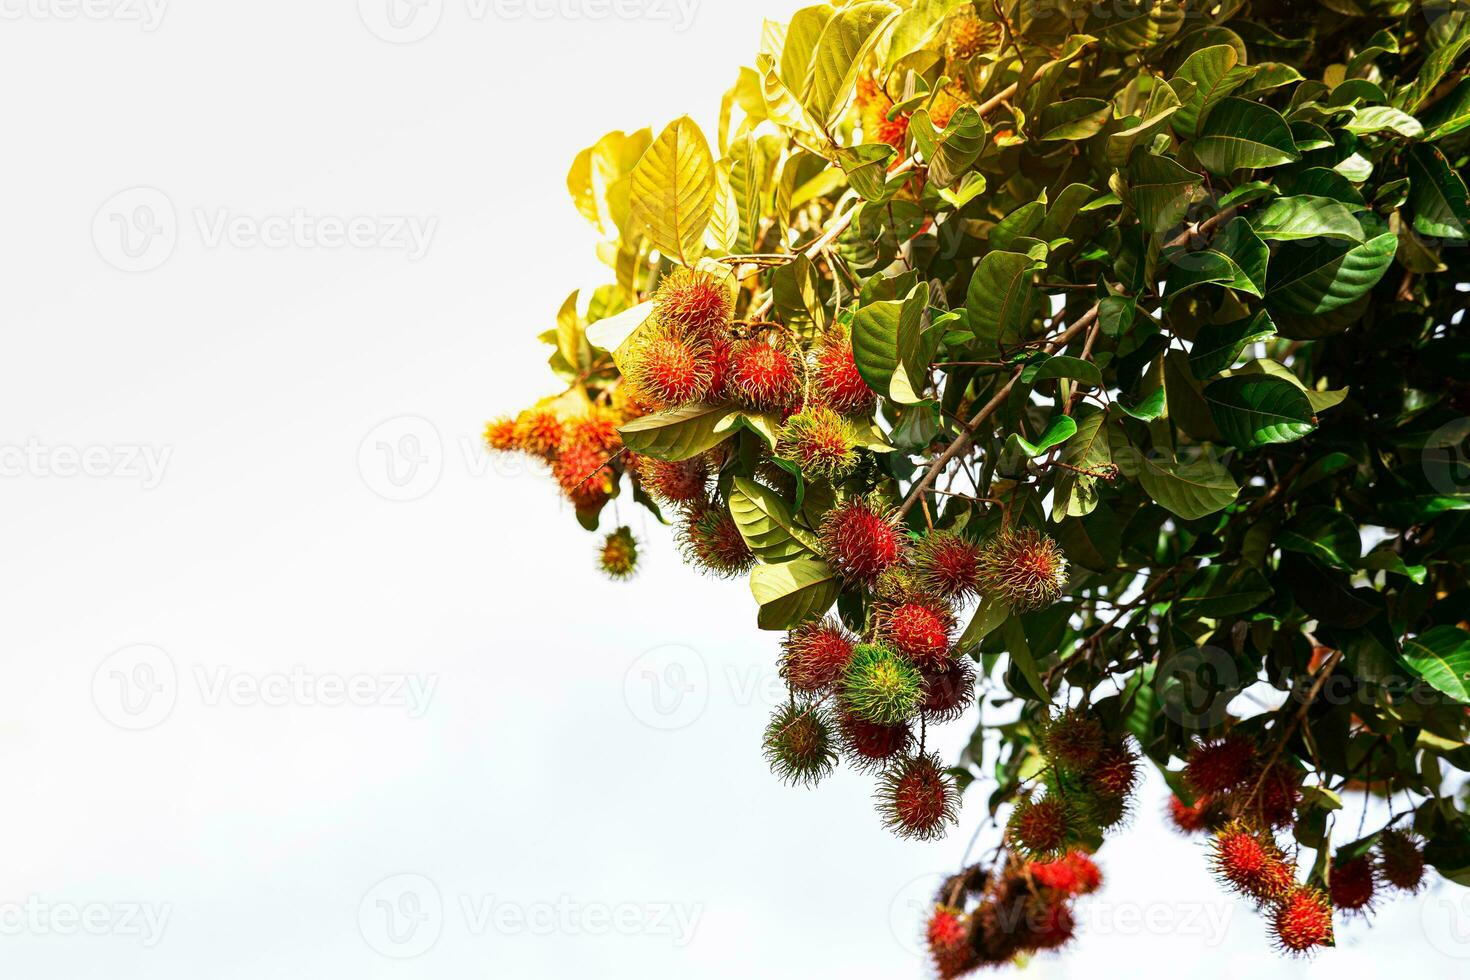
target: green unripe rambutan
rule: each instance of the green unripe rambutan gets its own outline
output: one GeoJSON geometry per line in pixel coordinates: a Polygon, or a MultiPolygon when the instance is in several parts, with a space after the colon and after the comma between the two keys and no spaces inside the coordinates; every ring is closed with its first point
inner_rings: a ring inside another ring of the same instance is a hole
{"type": "Polygon", "coordinates": [[[1073,802],[1056,794],[1049,794],[1043,797],[1026,797],[1016,804],[1008,822],[1007,839],[1015,851],[1030,860],[1037,861],[1053,860],[1062,856],[1078,838],[1079,815],[1073,802]]]}
{"type": "Polygon", "coordinates": [[[1021,528],[1003,531],[988,542],[980,553],[980,582],[986,595],[1004,603],[1017,613],[1031,612],[1046,608],[1056,602],[1067,582],[1067,561],[1059,545],[1052,538],[1033,528],[1021,528]]]}
{"type": "Polygon", "coordinates": [[[796,464],[807,476],[838,480],[850,474],[859,462],[857,447],[848,426],[836,412],[829,408],[809,406],[789,418],[779,431],[775,452],[778,457],[796,464]]]}
{"type": "Polygon", "coordinates": [[[1059,768],[1078,773],[1084,773],[1096,763],[1104,748],[1104,729],[1097,719],[1077,709],[1070,709],[1045,721],[1041,729],[1039,740],[1042,753],[1059,768]]]}
{"type": "Polygon", "coordinates": [[[777,710],[765,732],[764,741],[764,754],[774,773],[785,783],[813,786],[833,770],[838,758],[830,725],[824,713],[815,706],[788,704],[777,710]]]}
{"type": "Polygon", "coordinates": [[[924,588],[948,599],[961,600],[978,595],[980,578],[979,573],[979,546],[955,531],[938,530],[929,532],[914,548],[914,563],[916,578],[924,588]]]}
{"type": "Polygon", "coordinates": [[[630,528],[623,526],[609,534],[604,541],[599,552],[599,566],[606,576],[614,580],[627,580],[635,575],[638,562],[638,544],[630,528]]]}
{"type": "Polygon", "coordinates": [[[873,644],[862,644],[857,647],[839,682],[838,693],[844,708],[860,719],[882,725],[899,725],[913,717],[922,705],[925,695],[923,677],[918,668],[889,647],[873,644]]]}

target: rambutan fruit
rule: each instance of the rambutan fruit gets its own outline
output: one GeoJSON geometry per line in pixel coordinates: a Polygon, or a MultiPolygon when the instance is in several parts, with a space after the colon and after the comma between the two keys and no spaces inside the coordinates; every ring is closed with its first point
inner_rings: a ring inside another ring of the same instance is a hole
{"type": "Polygon", "coordinates": [[[777,457],[794,463],[808,476],[837,480],[851,473],[859,461],[857,445],[847,425],[837,413],[829,408],[810,406],[789,417],[778,433],[775,451],[777,457]]]}
{"type": "Polygon", "coordinates": [[[725,380],[726,394],[742,406],[759,411],[776,412],[788,409],[799,400],[802,389],[802,376],[799,362],[792,352],[767,336],[739,341],[732,345],[725,380]]]}
{"type": "Polygon", "coordinates": [[[935,597],[925,591],[918,581],[911,567],[903,564],[893,564],[883,570],[872,584],[871,588],[878,598],[894,605],[900,605],[912,602],[932,602],[935,597]]]}
{"type": "Polygon", "coordinates": [[[515,424],[515,441],[518,448],[527,453],[548,458],[555,454],[563,442],[565,429],[564,425],[555,413],[547,409],[530,409],[521,413],[517,418],[515,424]]]}
{"type": "Polygon", "coordinates": [[[969,9],[950,19],[946,26],[946,54],[950,61],[967,60],[984,50],[992,48],[999,42],[1001,35],[1000,23],[984,22],[969,9]]]}
{"type": "Polygon", "coordinates": [[[1280,829],[1291,826],[1295,820],[1297,807],[1301,799],[1300,785],[1303,774],[1278,761],[1258,776],[1260,788],[1255,801],[1263,821],[1267,826],[1280,829]]]}
{"type": "Polygon", "coordinates": [[[1125,740],[1106,744],[1097,757],[1094,765],[1086,774],[1086,781],[1089,789],[1102,796],[1127,800],[1136,788],[1140,773],[1137,754],[1125,740]]]}
{"type": "Polygon", "coordinates": [[[866,498],[853,498],[830,510],[821,523],[820,536],[826,558],[845,580],[855,583],[873,585],[882,573],[901,562],[905,557],[906,543],[893,512],[866,498]]]}
{"type": "Polygon", "coordinates": [[[1024,903],[1025,911],[1022,934],[1017,939],[1022,950],[1036,952],[1059,949],[1072,940],[1075,934],[1075,920],[1070,906],[1065,899],[1058,896],[1042,894],[1028,897],[1024,903]]]}
{"type": "Polygon", "coordinates": [[[1043,797],[1027,797],[1016,803],[1008,823],[1007,838],[1017,852],[1031,860],[1052,860],[1064,854],[1077,835],[1077,813],[1074,804],[1058,795],[1049,794],[1043,797]]]}
{"type": "Polygon", "coordinates": [[[869,414],[877,404],[877,393],[869,387],[857,369],[852,341],[846,334],[832,333],[825,338],[811,351],[811,371],[812,393],[814,400],[843,416],[857,416],[869,414]]]}
{"type": "Polygon", "coordinates": [[[924,679],[925,698],[922,709],[926,718],[932,722],[945,723],[956,720],[964,714],[974,702],[976,675],[970,660],[962,658],[950,662],[943,670],[921,669],[924,679]]]}
{"type": "Polygon", "coordinates": [[[706,339],[669,323],[656,321],[647,325],[635,339],[627,357],[627,378],[637,389],[642,398],[661,406],[677,407],[698,402],[708,395],[713,375],[711,343],[706,339]]]}
{"type": "Polygon", "coordinates": [[[727,332],[731,324],[734,311],[734,296],[729,283],[705,271],[680,268],[667,275],[660,283],[653,299],[655,314],[663,322],[673,324],[689,332],[713,337],[727,332]]]}
{"type": "Polygon", "coordinates": [[[515,451],[521,448],[518,441],[516,419],[508,417],[504,417],[487,422],[484,431],[484,442],[488,449],[498,452],[508,452],[515,451]]]}
{"type": "Polygon", "coordinates": [[[1101,722],[1094,717],[1080,710],[1070,709],[1047,720],[1041,728],[1039,741],[1042,753],[1056,766],[1072,772],[1086,772],[1096,763],[1103,750],[1105,735],[1101,722]]]}
{"type": "Polygon", "coordinates": [[[1203,794],[1197,797],[1193,805],[1187,805],[1176,795],[1172,795],[1168,803],[1167,811],[1170,822],[1180,832],[1187,835],[1201,832],[1208,829],[1219,819],[1220,809],[1214,798],[1207,794],[1203,794]]]}
{"type": "Polygon", "coordinates": [[[1214,839],[1212,847],[1212,865],[1216,874],[1229,885],[1241,893],[1262,902],[1275,902],[1286,896],[1295,886],[1295,870],[1276,845],[1266,834],[1254,831],[1237,822],[1223,829],[1214,839]]]}
{"type": "Polygon", "coordinates": [[[978,545],[953,530],[930,531],[914,548],[914,565],[916,577],[923,587],[947,599],[959,601],[978,595],[980,586],[979,565],[980,550],[978,545]]]}
{"type": "Polygon", "coordinates": [[[939,980],[953,980],[969,972],[979,965],[975,952],[969,941],[969,926],[962,910],[947,905],[938,905],[934,909],[926,925],[925,936],[927,946],[939,980]]]}
{"type": "Polygon", "coordinates": [[[609,457],[619,454],[624,448],[621,436],[618,431],[619,420],[611,410],[600,406],[593,406],[585,415],[571,420],[567,423],[564,440],[582,443],[609,457]]]}
{"type": "Polygon", "coordinates": [[[791,687],[801,692],[812,693],[824,690],[836,682],[851,661],[855,645],[853,638],[838,622],[830,620],[802,624],[789,632],[783,644],[783,659],[781,673],[791,687]]]}
{"type": "Polygon", "coordinates": [[[858,79],[857,98],[864,143],[886,143],[902,150],[905,146],[909,123],[908,115],[900,115],[894,119],[889,118],[894,107],[894,102],[873,78],[865,76],[858,79]]]}
{"type": "Polygon", "coordinates": [[[708,458],[702,454],[686,460],[676,461],[665,461],[650,457],[640,457],[638,472],[640,484],[647,493],[658,502],[673,505],[691,504],[706,501],[711,472],[708,458]]]}
{"type": "Polygon", "coordinates": [[[1422,842],[1415,834],[1398,830],[1388,830],[1381,834],[1378,841],[1379,869],[1382,879],[1388,884],[1401,891],[1415,893],[1423,886],[1425,877],[1425,862],[1422,842]]]}
{"type": "Polygon", "coordinates": [[[682,517],[676,535],[686,562],[697,569],[718,578],[734,578],[747,573],[756,561],[727,508],[706,501],[687,507],[682,517]]]}
{"type": "Polygon", "coordinates": [[[599,551],[599,566],[606,576],[614,580],[627,580],[635,575],[638,563],[638,545],[630,527],[623,526],[612,532],[606,537],[599,551]]]}
{"type": "Polygon", "coordinates": [[[884,642],[920,668],[940,669],[949,663],[951,650],[951,635],[954,624],[948,610],[925,603],[907,602],[885,612],[881,619],[880,635],[884,642]]]}
{"type": "Polygon", "coordinates": [[[838,715],[838,730],[844,756],[854,768],[863,771],[885,768],[897,759],[906,755],[914,742],[913,732],[906,724],[887,725],[870,722],[844,711],[838,715]]]}
{"type": "Polygon", "coordinates": [[[609,457],[598,448],[582,442],[564,441],[552,465],[552,473],[567,498],[579,509],[594,508],[606,502],[611,496],[614,484],[614,475],[609,464],[609,457]]]}
{"type": "Polygon", "coordinates": [[[1062,857],[1050,862],[1031,862],[1028,869],[1034,880],[1041,886],[1059,891],[1069,896],[1091,894],[1101,887],[1102,879],[1101,871],[1089,855],[1079,850],[1072,850],[1062,857]]]}
{"type": "Polygon", "coordinates": [[[1067,582],[1067,559],[1056,541],[1036,529],[1028,527],[1003,531],[990,540],[982,549],[979,566],[982,588],[985,593],[1020,613],[1035,611],[1051,606],[1060,596],[1067,582]]]}
{"type": "Polygon", "coordinates": [[[727,382],[733,342],[722,336],[717,336],[711,342],[711,380],[706,398],[711,402],[718,402],[728,398],[728,387],[727,382]]]}
{"type": "Polygon", "coordinates": [[[909,758],[886,771],[881,780],[877,793],[879,808],[889,829],[899,836],[919,840],[933,840],[945,836],[947,826],[957,820],[958,792],[954,782],[934,755],[921,755],[909,758]]]}
{"type": "Polygon", "coordinates": [[[1319,947],[1333,946],[1334,938],[1331,902],[1318,889],[1303,886],[1292,888],[1282,899],[1272,916],[1272,927],[1277,945],[1284,951],[1297,955],[1306,954],[1319,947]]]}
{"type": "Polygon", "coordinates": [[[1330,897],[1333,907],[1341,911],[1365,915],[1371,911],[1376,892],[1378,873],[1369,855],[1361,855],[1335,864],[1330,872],[1330,897]]]}
{"type": "Polygon", "coordinates": [[[838,682],[838,695],[845,709],[850,713],[866,721],[884,725],[902,724],[914,716],[924,700],[923,676],[914,665],[889,647],[877,644],[862,644],[855,648],[851,659],[838,682]]]}
{"type": "Polygon", "coordinates": [[[822,711],[814,706],[793,704],[782,705],[775,713],[764,735],[764,754],[773,771],[782,781],[792,785],[814,785],[831,772],[835,766],[837,758],[831,727],[822,711]]]}
{"type": "Polygon", "coordinates": [[[1184,778],[1189,787],[1197,793],[1217,794],[1242,786],[1249,781],[1256,770],[1256,748],[1254,742],[1242,735],[1232,734],[1224,738],[1199,744],[1190,753],[1184,772],[1184,778]]]}

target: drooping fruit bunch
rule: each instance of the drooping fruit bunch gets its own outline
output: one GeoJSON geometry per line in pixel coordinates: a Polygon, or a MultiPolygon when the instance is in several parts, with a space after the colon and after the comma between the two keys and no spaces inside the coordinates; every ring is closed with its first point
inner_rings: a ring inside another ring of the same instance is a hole
{"type": "Polygon", "coordinates": [[[1470,831],[1461,782],[1470,722],[1462,666],[1470,646],[1470,462],[1470,326],[1463,316],[1470,241],[1470,20],[1447,1],[1139,5],[1121,18],[1094,5],[849,0],[805,6],[784,29],[771,25],[705,134],[688,116],[656,131],[610,132],[576,156],[565,185],[596,234],[608,281],[567,299],[542,336],[564,393],[485,426],[486,447],[542,461],[583,527],[601,533],[601,568],[622,579],[661,542],[623,514],[633,504],[668,526],[688,565],[715,578],[747,578],[758,627],[780,636],[782,693],[763,748],[778,778],[810,786],[841,764],[871,779],[880,820],[898,835],[928,841],[967,817],[999,857],[937,901],[926,939],[941,977],[1065,945],[1086,876],[1070,863],[1128,825],[1153,771],[1170,789],[1166,816],[1294,955],[1332,943],[1333,912],[1365,918],[1378,903],[1428,887],[1436,868],[1462,876],[1470,831]],[[966,719],[976,727],[954,759],[936,755],[936,726],[966,719]],[[1353,816],[1365,825],[1357,842],[1334,840],[1353,816]]]}

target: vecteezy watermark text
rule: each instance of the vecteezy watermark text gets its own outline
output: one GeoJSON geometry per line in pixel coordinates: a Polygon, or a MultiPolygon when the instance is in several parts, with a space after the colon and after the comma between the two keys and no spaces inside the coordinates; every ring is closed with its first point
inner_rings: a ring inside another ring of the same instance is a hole
{"type": "Polygon", "coordinates": [[[138,24],[143,31],[151,33],[161,25],[170,0],[0,0],[0,21],[70,22],[81,21],[115,21],[121,23],[138,24]]]}
{"type": "Polygon", "coordinates": [[[702,0],[453,0],[448,4],[443,0],[358,0],[360,18],[370,32],[382,40],[397,44],[410,44],[424,39],[434,32],[444,19],[446,6],[460,8],[464,18],[476,23],[488,21],[577,22],[641,21],[668,24],[675,33],[683,33],[692,26],[702,0]]]}
{"type": "Polygon", "coordinates": [[[76,478],[136,480],[146,490],[156,489],[161,483],[173,453],[173,447],[136,444],[50,445],[32,437],[23,444],[0,444],[0,478],[70,479],[76,478]]]}
{"type": "Polygon", "coordinates": [[[138,940],[144,948],[155,948],[161,941],[173,912],[170,904],[85,902],[49,902],[33,894],[21,902],[0,902],[0,936],[69,937],[79,935],[119,937],[138,940]]]}

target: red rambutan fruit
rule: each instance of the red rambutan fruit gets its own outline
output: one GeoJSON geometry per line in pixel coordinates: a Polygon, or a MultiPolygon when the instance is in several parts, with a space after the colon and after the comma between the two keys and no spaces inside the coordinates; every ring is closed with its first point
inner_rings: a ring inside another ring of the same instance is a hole
{"type": "Polygon", "coordinates": [[[935,907],[927,923],[925,937],[927,946],[939,980],[953,980],[969,972],[979,965],[975,952],[969,941],[969,927],[962,910],[943,905],[935,907]]]}
{"type": "Polygon", "coordinates": [[[894,119],[888,118],[894,107],[894,102],[874,79],[864,76],[858,79],[857,96],[864,141],[870,143],[886,143],[900,149],[905,146],[909,122],[907,115],[900,115],[894,119]]]}
{"type": "Polygon", "coordinates": [[[1377,886],[1377,870],[1369,855],[1362,855],[1334,864],[1330,875],[1330,898],[1334,907],[1345,912],[1367,914],[1372,908],[1377,886]]]}
{"type": "Polygon", "coordinates": [[[1096,763],[1104,747],[1105,735],[1101,722],[1080,710],[1070,709],[1050,719],[1043,725],[1040,734],[1040,747],[1044,755],[1060,768],[1075,772],[1086,772],[1096,763]]]}
{"type": "Polygon", "coordinates": [[[552,473],[567,498],[579,509],[595,508],[606,502],[612,494],[614,476],[609,464],[609,457],[598,448],[581,442],[564,441],[552,465],[552,473]]]}
{"type": "Polygon", "coordinates": [[[1031,860],[1052,860],[1062,855],[1076,836],[1076,815],[1074,806],[1055,794],[1042,797],[1027,797],[1017,803],[1008,822],[1007,837],[1017,851],[1031,860]]]}
{"type": "Polygon", "coordinates": [[[902,562],[905,555],[906,543],[893,512],[863,498],[853,498],[832,509],[821,522],[820,534],[826,558],[848,582],[872,585],[884,571],[902,562]]]}
{"type": "Polygon", "coordinates": [[[889,829],[899,836],[912,839],[931,840],[943,837],[949,824],[957,820],[958,793],[953,778],[947,774],[938,759],[930,754],[907,758],[901,764],[886,771],[880,783],[877,794],[879,808],[889,829]]]}
{"type": "Polygon", "coordinates": [[[1389,830],[1381,834],[1378,841],[1379,869],[1382,879],[1394,888],[1411,893],[1418,892],[1423,885],[1425,877],[1425,862],[1421,840],[1414,834],[1398,830],[1389,830]]]}
{"type": "Polygon", "coordinates": [[[862,644],[855,647],[852,657],[837,684],[837,692],[844,708],[858,717],[877,724],[892,725],[905,723],[917,713],[924,699],[923,678],[918,669],[909,661],[890,648],[879,644],[862,644]]]}
{"type": "Polygon", "coordinates": [[[1034,880],[1044,887],[1059,891],[1069,896],[1090,894],[1098,889],[1102,882],[1102,873],[1090,856],[1080,850],[1073,850],[1057,860],[1049,862],[1034,862],[1029,865],[1029,870],[1034,880]]]}
{"type": "Polygon", "coordinates": [[[1023,934],[1018,939],[1021,949],[1035,952],[1059,949],[1072,940],[1075,934],[1075,920],[1069,904],[1063,899],[1056,896],[1039,895],[1030,897],[1025,903],[1026,911],[1023,934]]]}
{"type": "Polygon", "coordinates": [[[1270,827],[1279,829],[1291,826],[1295,820],[1297,807],[1301,799],[1300,783],[1302,775],[1287,765],[1277,762],[1259,776],[1260,788],[1255,801],[1263,821],[1270,827]]]}
{"type": "Polygon", "coordinates": [[[1192,790],[1198,793],[1217,794],[1239,787],[1248,782],[1256,771],[1256,748],[1254,742],[1244,736],[1232,734],[1222,739],[1199,744],[1191,752],[1184,771],[1184,778],[1192,790]]]}
{"type": "Polygon", "coordinates": [[[712,337],[726,332],[731,325],[734,309],[734,297],[729,283],[707,272],[681,268],[673,271],[660,282],[654,297],[655,314],[662,321],[676,325],[687,331],[712,337]]]}
{"type": "Polygon", "coordinates": [[[799,362],[789,350],[775,344],[767,335],[759,338],[736,342],[731,349],[725,383],[726,393],[741,405],[759,411],[776,412],[788,409],[799,400],[802,388],[802,378],[799,362]]]}
{"type": "Polygon", "coordinates": [[[784,651],[781,673],[791,687],[801,692],[814,693],[830,687],[842,674],[852,659],[855,643],[849,633],[837,622],[830,620],[802,624],[789,632],[783,644],[784,651]]]}
{"type": "Polygon", "coordinates": [[[867,415],[876,406],[877,393],[869,387],[857,369],[851,337],[835,332],[817,345],[811,355],[812,394],[815,400],[843,416],[867,415]]]}
{"type": "Polygon", "coordinates": [[[555,413],[547,409],[528,409],[516,418],[515,441],[518,448],[528,453],[548,458],[555,454],[563,442],[565,427],[555,413]]]}
{"type": "Polygon", "coordinates": [[[520,449],[518,437],[516,420],[509,417],[504,417],[488,422],[484,430],[484,442],[490,450],[500,452],[508,452],[520,449]]]}
{"type": "Polygon", "coordinates": [[[870,722],[849,713],[839,713],[838,727],[843,753],[851,765],[858,770],[884,769],[895,760],[907,754],[914,742],[913,732],[906,724],[887,725],[870,722]]]}
{"type": "Polygon", "coordinates": [[[885,642],[920,668],[941,669],[949,662],[953,621],[948,612],[926,604],[910,602],[895,607],[883,616],[880,632],[885,642]]]}
{"type": "Polygon", "coordinates": [[[598,406],[593,406],[586,415],[570,420],[567,424],[564,440],[582,443],[609,457],[615,456],[623,450],[623,442],[618,430],[618,418],[611,410],[598,406]]]}
{"type": "Polygon", "coordinates": [[[707,339],[667,323],[655,322],[645,327],[635,340],[627,358],[627,377],[643,398],[658,405],[676,407],[698,402],[708,395],[713,375],[711,345],[707,339]]]}
{"type": "Polygon", "coordinates": [[[834,769],[837,759],[831,728],[824,713],[814,706],[787,704],[778,709],[766,730],[763,743],[765,756],[773,771],[782,781],[791,784],[814,785],[834,769]]]}
{"type": "Polygon", "coordinates": [[[847,476],[857,465],[859,458],[857,446],[847,425],[837,413],[826,407],[808,407],[788,418],[779,431],[775,449],[776,456],[796,464],[805,475],[835,480],[847,476]]]}
{"type": "Polygon", "coordinates": [[[1106,797],[1126,799],[1132,795],[1139,778],[1138,755],[1125,741],[1106,745],[1099,754],[1094,765],[1086,775],[1087,786],[1094,792],[1106,797]]]}
{"type": "Polygon", "coordinates": [[[665,461],[650,457],[641,457],[638,470],[640,484],[649,495],[659,502],[674,505],[698,503],[706,500],[707,490],[711,475],[709,460],[702,454],[686,460],[678,461],[665,461]]]}
{"type": "Polygon", "coordinates": [[[1210,828],[1218,817],[1218,807],[1211,796],[1203,794],[1196,798],[1194,805],[1187,805],[1176,795],[1171,796],[1167,806],[1169,820],[1177,830],[1186,835],[1198,833],[1210,828]]]}
{"type": "Polygon", "coordinates": [[[1315,888],[1300,886],[1290,890],[1276,908],[1271,922],[1277,945],[1286,952],[1299,955],[1308,953],[1318,947],[1332,946],[1334,942],[1332,908],[1328,898],[1315,888]]]}
{"type": "Polygon", "coordinates": [[[979,546],[956,532],[942,530],[929,532],[914,548],[914,563],[916,579],[923,587],[945,598],[959,601],[979,594],[979,546]]]}
{"type": "Polygon", "coordinates": [[[1237,822],[1223,829],[1213,840],[1212,864],[1217,875],[1228,884],[1243,894],[1263,902],[1279,901],[1295,887],[1295,870],[1281,853],[1275,842],[1263,833],[1255,832],[1237,822]]]}
{"type": "Polygon", "coordinates": [[[677,533],[677,538],[686,561],[690,565],[715,577],[732,578],[746,574],[754,564],[755,560],[736,523],[726,507],[705,502],[689,506],[682,516],[677,533]]]}
{"type": "Polygon", "coordinates": [[[1058,543],[1040,531],[1029,527],[1004,531],[993,538],[982,548],[979,567],[982,588],[985,593],[1020,613],[1035,611],[1051,606],[1060,596],[1067,581],[1067,561],[1058,543]]]}
{"type": "Polygon", "coordinates": [[[728,376],[731,356],[733,349],[733,342],[722,336],[711,340],[711,379],[706,399],[714,403],[728,398],[728,376]]]}
{"type": "Polygon", "coordinates": [[[598,556],[600,569],[612,580],[627,580],[635,575],[638,563],[638,545],[630,527],[622,526],[608,535],[599,550],[598,556]]]}
{"type": "Polygon", "coordinates": [[[961,658],[950,662],[943,670],[921,669],[924,679],[925,698],[922,711],[928,720],[941,724],[956,720],[964,714],[974,702],[976,675],[970,660],[961,658]]]}

